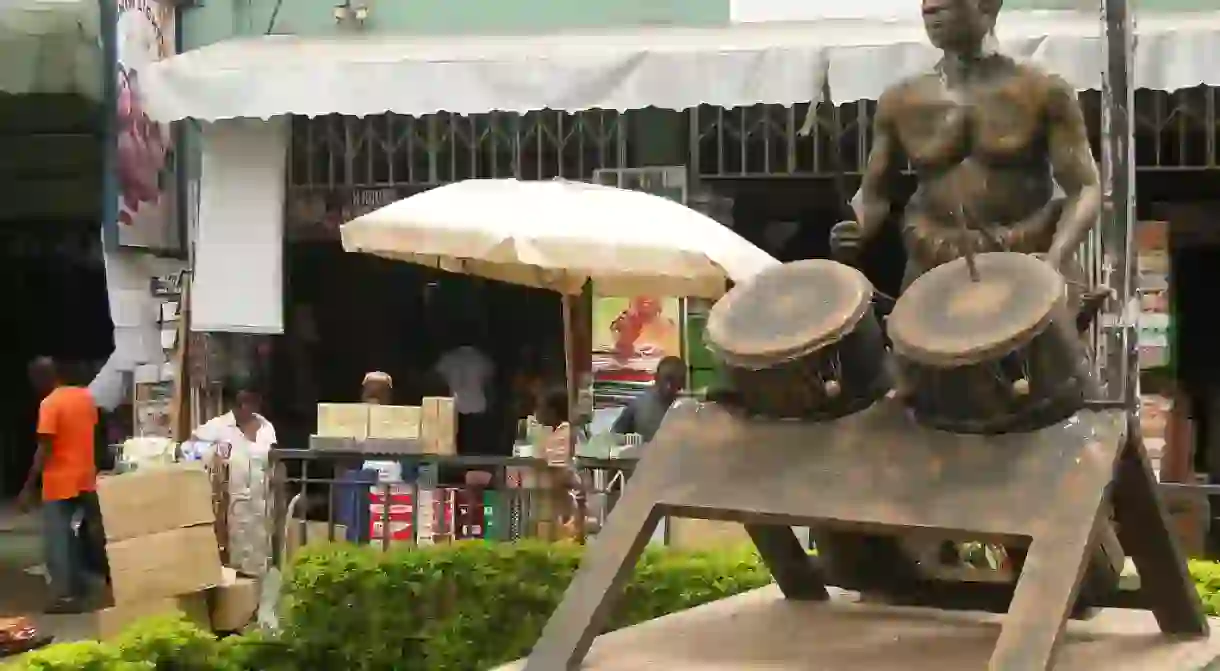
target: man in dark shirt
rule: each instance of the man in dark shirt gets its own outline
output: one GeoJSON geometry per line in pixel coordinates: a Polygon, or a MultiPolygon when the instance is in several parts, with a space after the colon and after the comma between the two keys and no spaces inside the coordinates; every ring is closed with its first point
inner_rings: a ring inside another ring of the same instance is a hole
{"type": "Polygon", "coordinates": [[[671,356],[663,358],[657,368],[654,384],[646,393],[632,401],[617,418],[612,426],[611,431],[617,434],[639,433],[645,442],[651,441],[669,409],[677,398],[685,383],[686,375],[686,365],[680,358],[671,356]]]}

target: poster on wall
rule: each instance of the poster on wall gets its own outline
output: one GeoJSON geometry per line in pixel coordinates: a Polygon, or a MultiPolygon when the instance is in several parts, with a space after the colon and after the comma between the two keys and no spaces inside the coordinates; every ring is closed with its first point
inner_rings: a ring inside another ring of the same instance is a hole
{"type": "Polygon", "coordinates": [[[592,366],[596,393],[610,386],[619,385],[628,396],[651,383],[658,364],[665,356],[682,356],[681,310],[679,300],[673,297],[653,296],[630,297],[595,297],[592,318],[592,366]]]}
{"type": "Polygon", "coordinates": [[[177,183],[174,139],[169,125],[154,122],[148,116],[141,101],[140,72],[149,65],[176,54],[176,21],[174,5],[167,0],[117,0],[115,37],[117,93],[116,127],[117,149],[117,240],[119,245],[174,253],[181,252],[183,246],[177,219],[177,183]]]}
{"type": "MultiPolygon", "coordinates": [[[[678,297],[655,295],[642,295],[627,297],[594,296],[592,308],[592,364],[595,405],[616,405],[625,403],[646,389],[652,383],[659,361],[668,356],[683,356],[684,344],[683,301],[678,297]]],[[[687,196],[687,170],[680,166],[596,171],[594,182],[621,188],[642,191],[683,203],[687,196]]]]}

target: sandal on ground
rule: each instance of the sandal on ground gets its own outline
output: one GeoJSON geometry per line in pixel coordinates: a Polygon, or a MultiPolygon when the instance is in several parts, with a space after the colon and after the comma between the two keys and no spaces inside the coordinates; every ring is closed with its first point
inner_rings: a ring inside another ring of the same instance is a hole
{"type": "Polygon", "coordinates": [[[53,640],[53,636],[42,634],[30,619],[20,618],[0,618],[0,658],[22,654],[49,645],[53,640]]]}

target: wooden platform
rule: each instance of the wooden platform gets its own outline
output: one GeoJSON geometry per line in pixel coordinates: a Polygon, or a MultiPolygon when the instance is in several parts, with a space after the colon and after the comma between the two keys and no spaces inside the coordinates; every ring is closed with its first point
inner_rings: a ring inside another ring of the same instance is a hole
{"type": "MultiPolygon", "coordinates": [[[[857,604],[853,595],[834,590],[830,602],[785,601],[777,587],[772,586],[599,637],[581,668],[591,671],[639,671],[646,668],[679,671],[963,671],[985,670],[998,638],[1002,616],[857,604]]],[[[1220,634],[1193,640],[1174,640],[1163,635],[1149,611],[1105,610],[1089,621],[1069,623],[1055,668],[1076,671],[1203,671],[1220,658],[1220,634]]],[[[500,671],[520,671],[524,664],[519,662],[503,667],[500,671]]]]}

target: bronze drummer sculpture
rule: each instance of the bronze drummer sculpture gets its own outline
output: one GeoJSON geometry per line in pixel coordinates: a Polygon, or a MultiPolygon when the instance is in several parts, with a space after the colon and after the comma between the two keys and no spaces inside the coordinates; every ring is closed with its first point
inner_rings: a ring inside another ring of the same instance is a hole
{"type": "MultiPolygon", "coordinates": [[[[878,100],[871,149],[860,188],[851,204],[856,217],[831,228],[831,250],[839,258],[850,259],[879,232],[891,213],[892,187],[907,158],[919,183],[902,213],[902,237],[907,257],[901,292],[930,270],[972,254],[994,252],[1036,254],[1070,278],[1081,277],[1072,256],[1098,219],[1101,202],[1100,178],[1074,88],[1060,77],[997,52],[994,31],[1002,0],[923,0],[922,13],[928,38],[944,55],[933,72],[913,76],[887,89],[878,100]]],[[[898,384],[921,422],[950,431],[985,432],[1028,428],[1069,415],[1081,406],[1087,381],[1072,343],[1052,338],[1062,333],[1071,309],[1097,310],[1107,293],[1085,294],[1084,305],[1055,305],[1055,279],[1017,259],[992,259],[1002,277],[989,276],[984,285],[967,289],[959,284],[979,279],[972,264],[970,273],[942,271],[897,306],[888,326],[899,363],[898,384]],[[933,352],[924,344],[950,336],[949,329],[975,343],[957,343],[958,351],[933,352]],[[1078,375],[1037,375],[1036,370],[1072,370],[1078,375]]],[[[870,538],[859,555],[891,555],[899,551],[891,542],[870,538]]],[[[838,565],[864,560],[845,542],[838,565]]],[[[1070,325],[1085,328],[1088,317],[1070,325]]],[[[942,547],[941,557],[955,556],[942,547]]]]}
{"type": "MultiPolygon", "coordinates": [[[[853,208],[856,219],[833,226],[830,245],[837,258],[850,257],[878,233],[892,210],[894,181],[909,159],[919,183],[901,218],[907,261],[901,296],[886,325],[893,351],[888,353],[872,303],[873,288],[861,272],[831,260],[804,260],[771,268],[735,286],[709,313],[705,341],[726,367],[734,412],[717,403],[674,409],[644,453],[636,473],[527,662],[526,671],[575,669],[609,621],[610,608],[662,515],[741,521],[786,599],[829,601],[829,584],[914,605],[1009,612],[988,667],[997,671],[1051,668],[1067,615],[1111,599],[1126,548],[1140,573],[1140,607],[1154,610],[1164,633],[1204,635],[1209,628],[1156,499],[1154,476],[1129,412],[1085,408],[1092,386],[1069,289],[1076,251],[1098,219],[1103,193],[1074,88],[1061,78],[995,52],[993,33],[1001,0],[922,0],[928,38],[945,53],[935,70],[903,81],[883,92],[877,107],[872,149],[853,208]],[[929,576],[903,539],[982,538],[1016,548],[1014,581],[995,589],[967,581],[929,576]],[[789,525],[810,527],[820,555],[812,562],[789,525]]],[[[1107,293],[1093,293],[1086,307],[1094,310],[1107,293]]]]}
{"type": "MultiPolygon", "coordinates": [[[[857,220],[838,223],[831,231],[832,254],[848,260],[878,233],[891,213],[893,184],[908,158],[920,183],[901,216],[907,259],[901,297],[887,324],[898,373],[890,376],[864,364],[884,359],[879,339],[868,336],[875,316],[860,305],[873,293],[856,286],[861,282],[820,262],[800,262],[770,271],[729,293],[709,315],[708,344],[723,362],[746,410],[759,416],[822,420],[876,398],[876,387],[894,382],[919,423],[951,432],[984,434],[1036,430],[1081,410],[1092,384],[1076,332],[1074,287],[1059,274],[1079,278],[1074,253],[1097,220],[1101,202],[1100,179],[1074,89],[1061,78],[996,52],[994,33],[1000,0],[923,0],[922,12],[929,38],[945,55],[934,71],[905,80],[883,92],[877,106],[872,147],[860,189],[851,204],[857,220]],[[815,297],[798,308],[793,294],[815,297]]],[[[888,574],[894,594],[921,572],[893,538],[828,532],[819,536],[828,570],[853,583],[853,576],[888,574]]],[[[1107,293],[1093,292],[1085,307],[1096,310],[1107,293]]]]}

